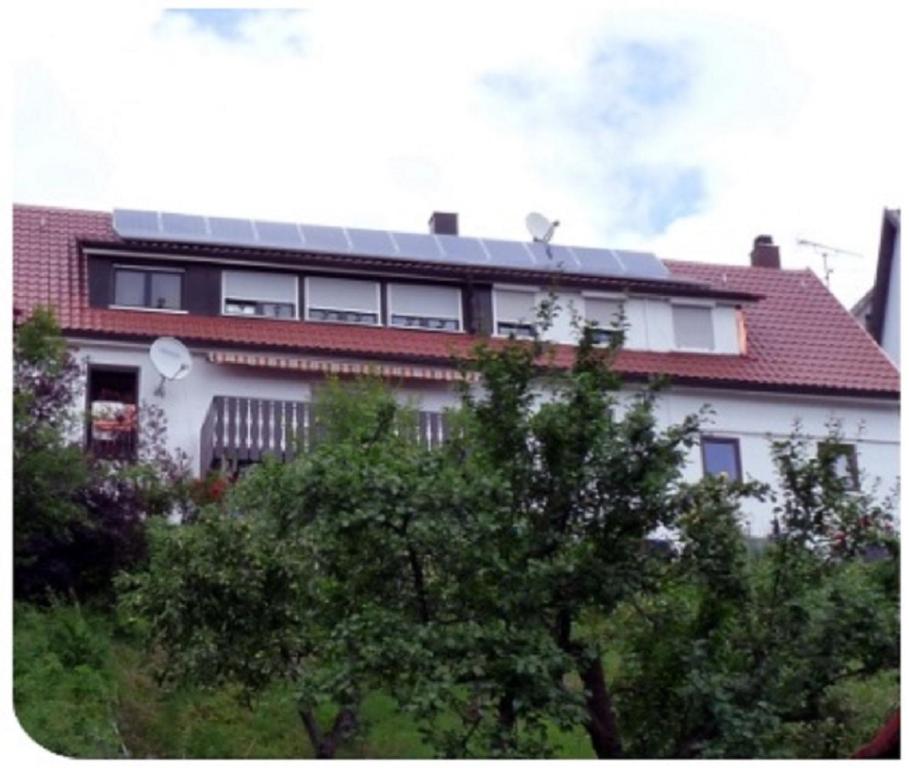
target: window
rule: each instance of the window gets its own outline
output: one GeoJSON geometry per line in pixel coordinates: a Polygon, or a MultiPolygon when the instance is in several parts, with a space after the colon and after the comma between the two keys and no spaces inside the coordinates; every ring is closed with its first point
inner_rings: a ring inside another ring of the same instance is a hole
{"type": "Polygon", "coordinates": [[[712,307],[681,305],[676,304],[672,307],[675,338],[676,347],[682,349],[701,349],[710,350],[714,349],[714,336],[712,307]]]}
{"type": "Polygon", "coordinates": [[[137,396],[138,388],[138,369],[101,366],[90,366],[88,372],[88,385],[87,389],[89,418],[87,440],[89,449],[96,457],[115,460],[133,460],[136,454],[138,423],[137,396]]]}
{"type": "Polygon", "coordinates": [[[595,343],[601,343],[608,344],[617,332],[616,324],[620,322],[622,317],[623,302],[616,299],[610,299],[585,297],[585,320],[590,321],[595,321],[598,325],[592,329],[595,343]]]}
{"type": "Polygon", "coordinates": [[[373,281],[369,281],[321,277],[308,277],[307,282],[307,318],[311,320],[376,325],[380,325],[380,303],[379,284],[373,281]]]}
{"type": "Polygon", "coordinates": [[[135,307],[166,310],[182,310],[182,271],[165,269],[149,269],[114,267],[114,305],[122,307],[135,307]]]}
{"type": "Polygon", "coordinates": [[[497,335],[506,336],[514,336],[520,338],[532,338],[535,334],[535,323],[537,315],[535,300],[535,292],[530,291],[508,290],[496,289],[494,293],[496,328],[497,335]]]}
{"type": "Polygon", "coordinates": [[[408,328],[416,328],[432,330],[459,331],[461,327],[461,292],[457,287],[396,284],[388,284],[388,294],[390,325],[408,328]]]}
{"type": "Polygon", "coordinates": [[[729,480],[740,481],[742,477],[739,442],[737,438],[731,438],[708,436],[703,436],[701,440],[701,447],[704,475],[725,475],[729,480]]]}
{"type": "Polygon", "coordinates": [[[823,460],[829,457],[834,457],[834,470],[836,474],[844,483],[844,487],[848,490],[859,490],[859,476],[857,460],[856,447],[852,444],[829,442],[821,442],[818,446],[818,457],[823,460]]]}
{"type": "Polygon", "coordinates": [[[223,305],[222,310],[224,314],[274,318],[294,319],[298,318],[298,279],[295,275],[264,272],[224,270],[222,284],[223,305]]]}

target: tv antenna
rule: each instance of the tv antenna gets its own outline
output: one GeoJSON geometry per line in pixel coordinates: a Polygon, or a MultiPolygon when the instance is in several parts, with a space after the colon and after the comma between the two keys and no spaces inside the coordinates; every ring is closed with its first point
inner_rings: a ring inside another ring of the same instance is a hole
{"type": "Polygon", "coordinates": [[[828,259],[831,255],[843,255],[857,257],[863,257],[863,254],[843,249],[838,248],[821,243],[804,239],[797,239],[797,245],[812,247],[816,252],[819,252],[822,258],[825,284],[829,290],[830,286],[830,276],[834,270],[829,264],[828,259]]]}
{"type": "Polygon", "coordinates": [[[186,377],[190,372],[192,365],[192,358],[187,348],[178,339],[171,337],[160,337],[153,342],[149,351],[152,364],[161,376],[160,383],[153,393],[159,397],[163,397],[165,381],[175,381],[186,377]]]}

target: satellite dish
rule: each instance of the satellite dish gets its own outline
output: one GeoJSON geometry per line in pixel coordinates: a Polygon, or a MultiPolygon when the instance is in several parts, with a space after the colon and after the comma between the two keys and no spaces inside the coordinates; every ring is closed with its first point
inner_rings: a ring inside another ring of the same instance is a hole
{"type": "Polygon", "coordinates": [[[187,348],[178,339],[171,337],[160,337],[152,343],[149,353],[152,364],[161,376],[161,381],[154,394],[163,397],[165,380],[174,381],[184,378],[189,374],[192,366],[191,356],[187,348]]]}
{"type": "Polygon", "coordinates": [[[538,242],[547,243],[551,240],[555,229],[559,224],[558,220],[551,222],[541,214],[536,212],[532,212],[527,215],[525,220],[527,228],[534,241],[538,242]]]}

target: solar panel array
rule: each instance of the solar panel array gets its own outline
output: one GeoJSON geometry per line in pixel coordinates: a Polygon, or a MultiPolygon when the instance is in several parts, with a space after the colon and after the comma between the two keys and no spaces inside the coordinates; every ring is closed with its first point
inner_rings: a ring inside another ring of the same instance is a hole
{"type": "Polygon", "coordinates": [[[113,211],[113,228],[123,239],[207,244],[284,250],[313,253],[325,253],[431,263],[482,266],[550,272],[555,271],[587,275],[656,280],[670,280],[670,272],[654,254],[641,252],[455,236],[410,233],[204,216],[122,209],[113,211]]]}

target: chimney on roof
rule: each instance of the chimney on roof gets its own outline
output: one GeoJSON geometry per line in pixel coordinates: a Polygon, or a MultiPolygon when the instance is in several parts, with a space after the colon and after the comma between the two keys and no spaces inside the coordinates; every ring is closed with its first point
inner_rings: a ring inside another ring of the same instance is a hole
{"type": "Polygon", "coordinates": [[[431,216],[429,220],[430,234],[453,235],[458,235],[458,213],[442,212],[435,211],[431,216]]]}
{"type": "Polygon", "coordinates": [[[769,235],[759,235],[754,240],[753,249],[750,256],[752,266],[765,267],[779,269],[781,267],[779,246],[773,243],[773,238],[769,235]]]}

